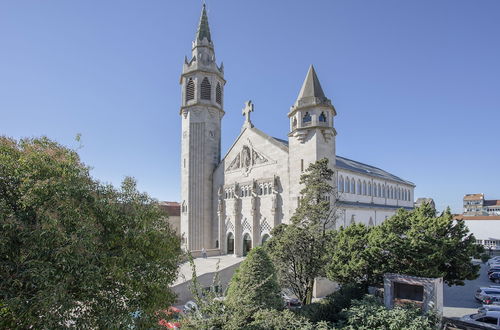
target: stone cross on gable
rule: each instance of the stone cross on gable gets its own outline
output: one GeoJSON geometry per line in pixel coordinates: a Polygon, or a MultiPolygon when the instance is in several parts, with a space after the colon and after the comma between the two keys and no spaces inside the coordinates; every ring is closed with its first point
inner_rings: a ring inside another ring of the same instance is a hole
{"type": "Polygon", "coordinates": [[[245,101],[245,106],[242,111],[243,116],[245,116],[245,121],[243,127],[244,128],[249,127],[253,127],[253,125],[250,119],[250,113],[254,111],[254,106],[251,100],[250,100],[246,102],[245,101]]]}

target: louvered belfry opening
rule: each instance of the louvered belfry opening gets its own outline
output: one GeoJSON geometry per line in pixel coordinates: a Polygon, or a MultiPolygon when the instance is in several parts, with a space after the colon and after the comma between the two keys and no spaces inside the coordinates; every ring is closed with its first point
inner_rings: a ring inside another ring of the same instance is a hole
{"type": "Polygon", "coordinates": [[[211,98],[211,86],[209,81],[207,77],[205,77],[202,82],[201,85],[201,99],[206,100],[210,100],[211,98]]]}
{"type": "Polygon", "coordinates": [[[186,102],[187,102],[194,99],[195,85],[192,79],[193,78],[190,78],[186,86],[186,102]]]}
{"type": "Polygon", "coordinates": [[[222,90],[220,84],[221,83],[217,83],[216,90],[216,102],[220,105],[222,105],[222,90]]]}

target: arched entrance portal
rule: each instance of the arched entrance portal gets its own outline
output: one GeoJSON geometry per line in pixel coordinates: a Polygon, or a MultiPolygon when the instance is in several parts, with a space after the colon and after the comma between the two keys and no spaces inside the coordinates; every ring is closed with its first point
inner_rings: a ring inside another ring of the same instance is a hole
{"type": "Polygon", "coordinates": [[[271,237],[267,234],[264,234],[262,238],[262,245],[271,237]]]}
{"type": "Polygon", "coordinates": [[[251,249],[252,247],[252,241],[250,236],[248,233],[244,235],[243,240],[243,256],[246,256],[251,249]]]}
{"type": "Polygon", "coordinates": [[[227,237],[227,254],[234,254],[234,235],[231,233],[229,233],[227,237]]]}

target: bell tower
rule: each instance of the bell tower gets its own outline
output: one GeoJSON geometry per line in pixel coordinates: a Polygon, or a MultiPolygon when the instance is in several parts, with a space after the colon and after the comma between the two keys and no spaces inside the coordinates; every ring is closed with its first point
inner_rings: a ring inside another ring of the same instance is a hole
{"type": "Polygon", "coordinates": [[[333,171],[335,167],[335,141],[336,131],[334,127],[334,118],[336,111],[330,100],[325,96],[313,66],[311,64],[295,104],[291,107],[288,116],[290,121],[289,146],[290,203],[290,217],[298,205],[298,198],[302,188],[300,184],[300,177],[310,164],[326,157],[329,161],[329,166],[333,171]]]}
{"type": "Polygon", "coordinates": [[[223,65],[217,66],[214,49],[209,27],[205,3],[202,10],[195,38],[192,44],[192,55],[190,60],[185,59],[180,80],[182,97],[180,112],[182,125],[181,148],[181,234],[184,249],[194,251],[216,247],[216,238],[212,234],[213,222],[218,220],[212,218],[213,171],[220,161],[221,147],[221,120],[224,115],[223,105],[224,85],[223,65]]]}

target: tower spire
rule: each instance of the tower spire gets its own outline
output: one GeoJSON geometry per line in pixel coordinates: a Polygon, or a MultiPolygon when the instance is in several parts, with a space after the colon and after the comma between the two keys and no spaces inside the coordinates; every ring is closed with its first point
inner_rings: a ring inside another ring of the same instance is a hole
{"type": "Polygon", "coordinates": [[[204,38],[207,38],[207,41],[211,43],[212,42],[211,37],[210,30],[208,22],[208,17],[206,11],[206,5],[207,4],[203,3],[202,10],[200,18],[196,35],[196,41],[202,42],[204,38]]]}
{"type": "Polygon", "coordinates": [[[305,98],[314,97],[321,98],[325,98],[325,96],[322,88],[314,68],[313,65],[310,65],[308,72],[304,81],[298,97],[298,100],[305,98]]]}

